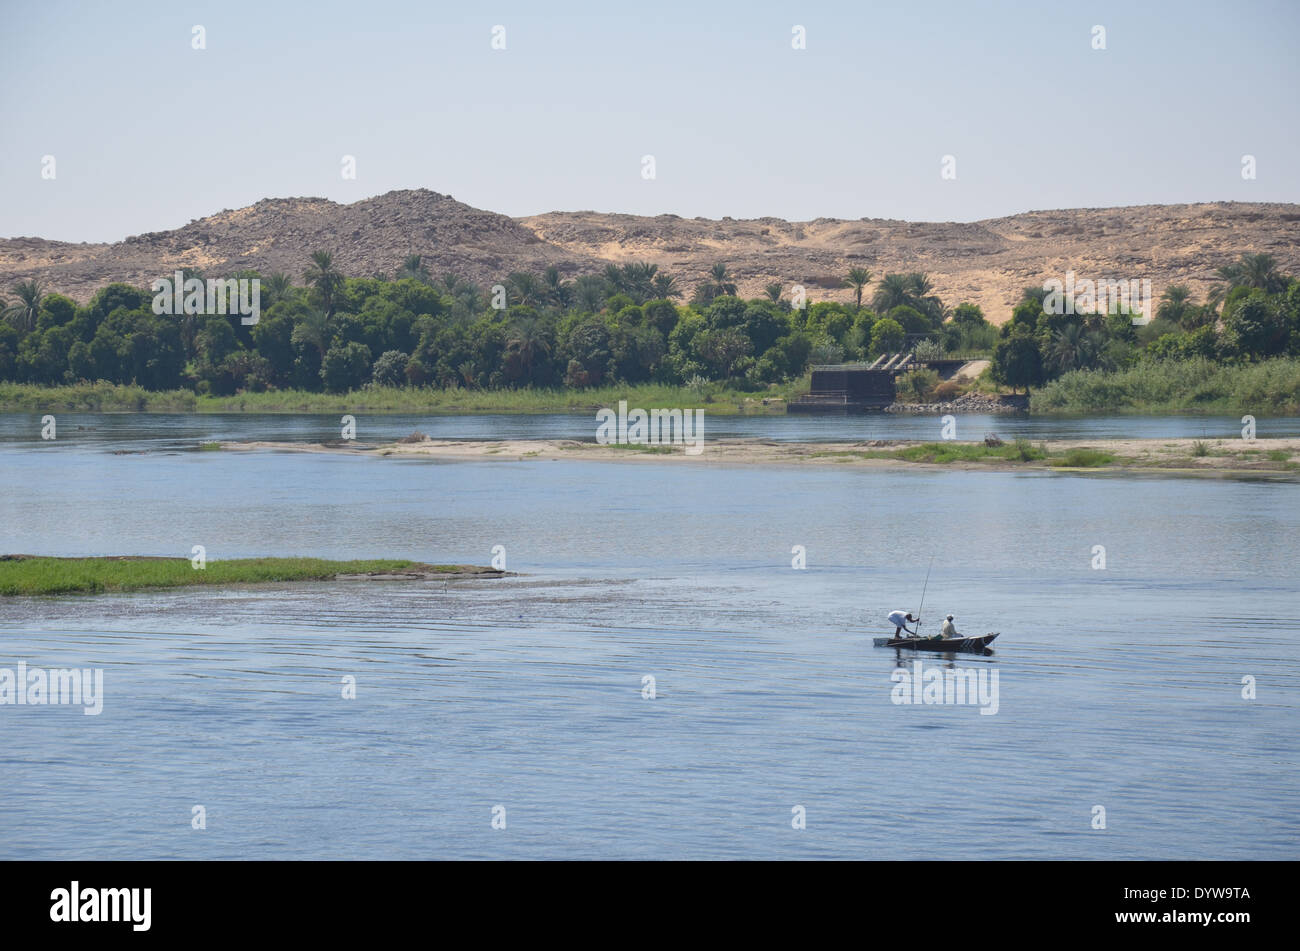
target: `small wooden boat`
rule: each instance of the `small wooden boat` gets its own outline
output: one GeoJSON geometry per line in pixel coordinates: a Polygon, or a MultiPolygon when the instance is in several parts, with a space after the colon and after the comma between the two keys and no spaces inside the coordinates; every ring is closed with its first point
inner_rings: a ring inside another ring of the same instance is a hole
{"type": "Polygon", "coordinates": [[[954,638],[936,639],[921,637],[874,637],[874,647],[887,647],[939,652],[963,651],[970,652],[979,652],[985,650],[990,643],[999,636],[997,632],[980,636],[967,636],[954,638]]]}

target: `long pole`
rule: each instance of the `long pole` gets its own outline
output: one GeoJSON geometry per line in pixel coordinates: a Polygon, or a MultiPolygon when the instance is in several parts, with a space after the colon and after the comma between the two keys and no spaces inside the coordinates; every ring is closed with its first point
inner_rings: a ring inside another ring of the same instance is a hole
{"type": "Polygon", "coordinates": [[[917,635],[919,638],[920,623],[926,592],[928,588],[928,581],[935,556],[933,553],[928,567],[919,608],[917,613],[916,630],[917,635]]]}

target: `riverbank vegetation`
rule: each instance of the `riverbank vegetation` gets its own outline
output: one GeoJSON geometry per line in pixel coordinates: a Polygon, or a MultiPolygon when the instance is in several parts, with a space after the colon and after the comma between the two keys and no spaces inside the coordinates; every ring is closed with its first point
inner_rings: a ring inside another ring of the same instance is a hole
{"type": "Polygon", "coordinates": [[[0,596],[111,592],[199,585],[214,586],[284,582],[332,580],[342,576],[398,575],[403,576],[447,576],[477,569],[448,565],[428,565],[407,560],[390,559],[338,561],[310,558],[252,558],[211,561],[202,569],[195,569],[189,559],[137,557],[71,558],[0,556],[0,596]]]}
{"type": "MultiPolygon", "coordinates": [[[[268,393],[365,394],[368,389],[449,391],[462,404],[467,393],[611,389],[645,385],[758,393],[797,384],[811,365],[871,359],[916,343],[929,358],[948,352],[988,355],[997,332],[971,303],[948,309],[923,273],[885,274],[869,298],[862,295],[873,276],[859,268],[848,275],[857,290],[855,304],[805,301],[803,287],[771,285],[762,298],[741,299],[724,263],[715,265],[686,304],[676,278],[647,263],[632,263],[569,279],[552,266],[544,274],[512,273],[490,287],[479,287],[450,274],[435,279],[414,255],[392,274],[346,279],[325,251],[313,254],[299,286],[288,275],[241,272],[231,277],[261,281],[258,322],[246,325],[239,315],[154,314],[151,291],[119,283],[102,288],[83,306],[30,280],[16,285],[0,329],[0,383],[78,387],[81,404],[109,398],[97,382],[140,389],[121,396],[136,408],[157,408],[160,401],[146,394],[168,393],[161,403],[169,408],[183,402],[187,391],[198,397],[250,396],[268,393]]],[[[10,390],[4,406],[13,408],[25,393],[10,390]]],[[[438,401],[426,394],[412,398],[412,408],[438,401]]],[[[203,281],[204,275],[189,269],[183,279],[203,281]]]]}
{"type": "Polygon", "coordinates": [[[1158,414],[1188,412],[1224,414],[1286,415],[1300,413],[1300,357],[1280,357],[1252,362],[1219,363],[1202,355],[1185,359],[1147,360],[1130,367],[1112,371],[1078,370],[1062,375],[1031,396],[1031,412],[1067,414],[1138,413],[1158,414]]]}
{"type": "Polygon", "coordinates": [[[394,273],[346,279],[325,250],[312,255],[299,285],[288,275],[239,272],[232,278],[261,280],[261,317],[249,326],[237,315],[154,315],[150,291],[120,283],[101,288],[85,306],[46,291],[37,279],[14,285],[9,303],[0,302],[0,408],[7,411],[522,412],[585,410],[627,398],[662,407],[710,405],[715,412],[747,411],[806,391],[809,368],[910,350],[921,364],[946,359],[991,358],[987,379],[957,383],[923,367],[899,378],[901,400],[942,403],[974,388],[1034,392],[1034,412],[1209,411],[1295,412],[1297,403],[1295,360],[1300,357],[1300,281],[1281,273],[1269,254],[1248,255],[1219,269],[1220,286],[1200,303],[1181,284],[1165,288],[1152,321],[1144,324],[1109,296],[1104,307],[1029,287],[1004,325],[995,328],[974,303],[945,304],[923,272],[883,274],[854,267],[844,279],[854,302],[805,301],[805,288],[773,283],[762,298],[741,299],[725,264],[715,264],[685,304],[676,276],[639,261],[569,278],[553,266],[541,274],[515,272],[486,288],[449,274],[435,279],[417,256],[408,257],[394,273]]]}
{"type": "Polygon", "coordinates": [[[1044,387],[1031,400],[1032,412],[1249,412],[1262,415],[1294,413],[1300,405],[1300,281],[1279,271],[1272,256],[1252,253],[1218,269],[1220,283],[1203,302],[1196,303],[1185,285],[1166,287],[1148,324],[1112,301],[1108,307],[1078,312],[1069,299],[1052,300],[1050,292],[1027,288],[1010,321],[1001,327],[991,369],[994,380],[1014,388],[1044,387]]]}
{"type": "Polygon", "coordinates": [[[151,392],[134,385],[87,383],[52,386],[33,384],[0,384],[0,412],[312,413],[337,414],[365,412],[394,414],[523,413],[588,412],[626,400],[630,407],[706,408],[711,415],[783,413],[786,399],[807,387],[807,375],[800,380],[754,392],[711,383],[683,386],[650,383],[626,386],[611,385],[578,389],[528,387],[516,389],[482,390],[459,387],[370,387],[339,394],[288,389],[238,393],[230,396],[199,396],[188,390],[151,392]]]}

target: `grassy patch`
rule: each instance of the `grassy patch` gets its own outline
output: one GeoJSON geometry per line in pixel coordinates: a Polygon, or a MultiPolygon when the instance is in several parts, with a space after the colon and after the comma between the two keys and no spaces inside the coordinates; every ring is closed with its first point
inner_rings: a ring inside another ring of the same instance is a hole
{"type": "Polygon", "coordinates": [[[205,442],[199,445],[200,451],[220,451],[222,447],[220,442],[205,442]]]}
{"type": "Polygon", "coordinates": [[[199,396],[187,390],[154,392],[132,385],[89,383],[60,386],[25,384],[0,384],[0,412],[126,412],[303,413],[447,414],[502,413],[508,414],[593,412],[601,408],[617,408],[619,400],[626,400],[630,408],[703,409],[711,415],[784,414],[784,401],[799,391],[800,381],[776,388],[748,391],[713,382],[697,387],[656,384],[587,388],[472,390],[460,388],[368,386],[348,393],[334,394],[295,390],[283,390],[220,396],[199,396]]]}
{"type": "Polygon", "coordinates": [[[654,454],[670,454],[674,452],[675,447],[670,445],[657,445],[633,443],[611,443],[603,445],[603,448],[616,449],[654,454]]]}
{"type": "MultiPolygon", "coordinates": [[[[15,558],[4,555],[0,560],[0,595],[42,595],[72,593],[90,593],[200,585],[227,585],[333,579],[336,575],[399,571],[417,564],[408,560],[366,560],[338,561],[310,558],[255,558],[212,561],[202,571],[193,568],[189,559],[134,557],[112,558],[15,558]]],[[[460,566],[436,566],[437,572],[455,572],[460,566]]]]}
{"type": "Polygon", "coordinates": [[[641,384],[629,386],[608,386],[585,389],[536,389],[471,390],[459,388],[368,387],[342,395],[285,390],[261,393],[245,393],[229,397],[198,397],[198,411],[207,412],[396,413],[459,414],[486,413],[512,414],[590,412],[603,408],[616,409],[620,400],[626,400],[629,408],[702,409],[713,415],[734,415],[750,413],[784,413],[783,402],[764,407],[760,399],[788,395],[783,391],[746,392],[711,383],[699,388],[658,384],[641,384]]]}
{"type": "Polygon", "coordinates": [[[1092,468],[1104,466],[1114,462],[1114,457],[1110,454],[1098,450],[1086,448],[1075,448],[1049,460],[1049,464],[1055,467],[1084,468],[1092,468]]]}
{"type": "Polygon", "coordinates": [[[121,385],[102,382],[55,386],[29,384],[0,383],[0,412],[28,412],[39,413],[62,412],[194,412],[198,408],[199,398],[189,390],[149,391],[135,385],[121,385]]]}
{"type": "Polygon", "coordinates": [[[927,443],[898,450],[893,453],[895,457],[909,461],[944,464],[961,461],[1009,461],[1026,462],[1044,459],[1048,455],[1044,449],[1034,446],[1026,440],[1018,439],[1014,443],[992,446],[982,443],[963,443],[953,442],[927,443]]]}

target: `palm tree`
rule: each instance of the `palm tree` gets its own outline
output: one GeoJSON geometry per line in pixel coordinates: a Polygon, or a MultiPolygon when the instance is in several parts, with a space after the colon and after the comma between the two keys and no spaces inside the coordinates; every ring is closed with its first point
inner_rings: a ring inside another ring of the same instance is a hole
{"type": "Polygon", "coordinates": [[[734,296],[737,292],[737,285],[733,283],[725,265],[720,262],[714,264],[709,272],[717,292],[716,296],[734,296]]]}
{"type": "Polygon", "coordinates": [[[737,286],[732,281],[724,263],[715,263],[711,268],[709,273],[710,279],[697,286],[691,303],[700,306],[706,305],[719,296],[734,296],[737,292],[737,286]]]}
{"type": "Polygon", "coordinates": [[[311,308],[296,322],[291,335],[291,341],[296,344],[309,344],[317,349],[322,357],[328,349],[331,339],[330,321],[332,317],[325,310],[318,308],[311,308]]]}
{"type": "Polygon", "coordinates": [[[1261,289],[1269,293],[1274,293],[1285,287],[1286,279],[1278,272],[1275,259],[1267,253],[1243,254],[1238,261],[1221,267],[1217,270],[1217,276],[1228,283],[1231,287],[1243,286],[1261,289]]]}
{"type": "Polygon", "coordinates": [[[575,301],[582,312],[597,313],[602,309],[610,291],[610,286],[604,277],[597,275],[583,275],[575,280],[575,301]]]}
{"type": "Polygon", "coordinates": [[[672,294],[675,289],[673,279],[665,275],[666,280],[661,282],[657,265],[647,262],[631,262],[621,265],[607,264],[602,274],[604,281],[617,293],[626,293],[638,306],[656,295],[662,289],[672,294]]]}
{"type": "Polygon", "coordinates": [[[1168,320],[1183,326],[1185,320],[1194,307],[1191,301],[1191,291],[1187,285],[1177,284],[1168,286],[1163,293],[1155,315],[1157,319],[1168,320]]]}
{"type": "Polygon", "coordinates": [[[655,299],[681,298],[682,293],[676,282],[676,278],[666,273],[657,273],[652,282],[653,295],[655,299]]]}
{"type": "Polygon", "coordinates": [[[506,342],[506,354],[519,364],[521,378],[528,379],[538,357],[548,355],[550,351],[550,343],[540,327],[538,321],[529,319],[516,322],[510,329],[506,342]]]}
{"type": "Polygon", "coordinates": [[[852,267],[843,281],[844,286],[854,287],[855,297],[855,310],[861,311],[863,289],[872,279],[871,273],[863,267],[852,267]]]}
{"type": "Polygon", "coordinates": [[[873,305],[877,313],[884,315],[895,307],[909,303],[911,297],[912,283],[908,275],[897,273],[887,273],[882,279],[873,297],[873,305]]]}
{"type": "Polygon", "coordinates": [[[1033,285],[1023,288],[1019,303],[1032,303],[1041,306],[1051,292],[1040,286],[1033,285]]]}
{"type": "Polygon", "coordinates": [[[21,330],[35,330],[41,302],[44,297],[44,289],[40,279],[34,278],[14,285],[13,289],[19,300],[5,308],[4,313],[21,330]]]}
{"type": "MultiPolygon", "coordinates": [[[[764,291],[769,300],[773,302],[779,302],[781,298],[783,287],[781,283],[777,282],[772,282],[765,285],[764,291]]],[[[859,290],[859,298],[860,296],[860,288],[859,290]]]]}
{"type": "Polygon", "coordinates": [[[909,287],[909,292],[913,299],[919,301],[931,295],[933,289],[932,284],[926,273],[922,272],[912,272],[907,275],[907,279],[909,287]]]}
{"type": "Polygon", "coordinates": [[[397,272],[397,279],[411,278],[426,284],[432,284],[432,278],[427,268],[422,264],[422,255],[413,254],[406,257],[397,272]]]}
{"type": "Polygon", "coordinates": [[[554,265],[548,265],[545,269],[543,274],[544,292],[546,301],[562,310],[567,310],[572,301],[573,293],[573,285],[563,281],[558,267],[554,265]]]}
{"type": "Polygon", "coordinates": [[[1248,286],[1262,289],[1269,293],[1275,293],[1283,289],[1287,282],[1284,276],[1278,272],[1276,261],[1271,255],[1264,253],[1243,256],[1241,262],[1242,272],[1248,286]]]}
{"type": "Polygon", "coordinates": [[[342,289],[344,280],[343,275],[334,268],[331,253],[322,250],[311,253],[312,266],[303,274],[307,283],[316,289],[328,319],[333,317],[338,296],[342,289]]]}
{"type": "Polygon", "coordinates": [[[287,274],[277,272],[269,275],[262,283],[266,301],[266,306],[269,307],[280,301],[288,298],[293,289],[292,280],[287,274]]]}
{"type": "Polygon", "coordinates": [[[526,306],[534,306],[544,299],[546,295],[541,279],[535,274],[528,272],[513,272],[507,278],[506,285],[513,290],[518,304],[526,306]]]}
{"type": "Polygon", "coordinates": [[[1063,326],[1054,334],[1048,349],[1048,358],[1056,367],[1062,373],[1078,368],[1082,365],[1087,339],[1081,323],[1071,321],[1063,326]]]}

